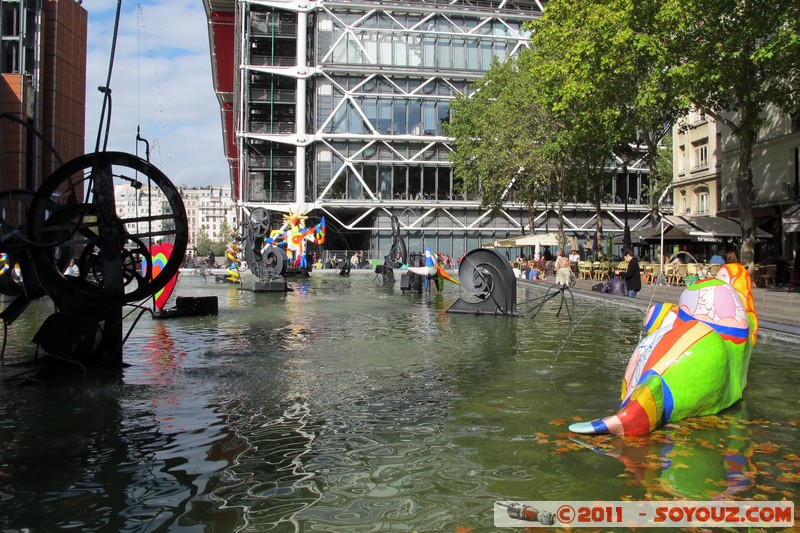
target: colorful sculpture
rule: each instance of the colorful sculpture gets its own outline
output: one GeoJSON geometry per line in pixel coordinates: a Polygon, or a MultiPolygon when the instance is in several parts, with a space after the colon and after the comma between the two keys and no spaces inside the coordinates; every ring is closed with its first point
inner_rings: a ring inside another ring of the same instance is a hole
{"type": "Polygon", "coordinates": [[[684,290],[677,307],[670,304],[659,304],[651,308],[645,320],[647,335],[638,345],[628,365],[622,385],[622,406],[616,414],[600,419],[570,425],[569,430],[578,433],[633,435],[645,434],[671,421],[717,413],[738,401],[746,385],[750,356],[755,343],[758,324],[753,302],[750,275],[740,264],[727,264],[722,267],[715,278],[702,280],[684,290]]]}
{"type": "MultiPolygon", "coordinates": [[[[164,269],[172,254],[173,250],[173,245],[168,242],[162,242],[154,245],[149,248],[152,259],[152,271],[151,275],[154,279],[164,269]]],[[[163,310],[171,295],[174,290],[178,277],[178,271],[175,274],[162,289],[155,293],[154,298],[155,307],[159,311],[163,310]]],[[[144,261],[142,264],[143,275],[147,275],[147,266],[144,261]]]]}
{"type": "Polygon", "coordinates": [[[240,283],[241,277],[239,270],[242,262],[242,247],[235,241],[240,240],[235,232],[231,231],[231,240],[226,247],[226,256],[228,263],[225,274],[224,276],[217,276],[215,281],[224,281],[234,283],[240,283]]]}
{"type": "Polygon", "coordinates": [[[262,256],[266,250],[271,245],[284,247],[290,264],[290,268],[309,270],[305,249],[307,241],[317,244],[324,244],[326,227],[324,215],[321,219],[320,223],[312,228],[306,228],[304,221],[308,218],[303,211],[296,211],[290,210],[284,217],[284,225],[280,228],[271,232],[269,237],[264,239],[264,243],[262,247],[262,256]]]}
{"type": "Polygon", "coordinates": [[[443,291],[444,279],[458,285],[459,282],[450,276],[439,263],[437,258],[430,248],[426,248],[425,253],[425,259],[426,265],[423,267],[407,267],[409,271],[421,276],[425,276],[426,287],[428,280],[435,280],[436,284],[437,290],[443,291]]]}

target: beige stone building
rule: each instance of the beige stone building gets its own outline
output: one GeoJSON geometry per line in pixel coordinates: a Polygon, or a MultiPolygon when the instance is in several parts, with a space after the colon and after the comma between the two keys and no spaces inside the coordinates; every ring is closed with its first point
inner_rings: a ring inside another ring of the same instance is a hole
{"type": "MultiPolygon", "coordinates": [[[[737,218],[739,214],[736,182],[739,169],[739,143],[728,127],[697,110],[694,110],[677,123],[673,131],[673,186],[674,214],[690,219],[700,216],[711,216],[737,218]]],[[[800,189],[800,116],[791,117],[769,107],[765,119],[765,124],[759,132],[754,149],[752,165],[754,187],[752,199],[753,213],[758,227],[771,234],[773,238],[760,241],[757,250],[757,261],[785,260],[791,262],[798,245],[798,231],[800,227],[798,196],[800,189]]]]}
{"type": "Polygon", "coordinates": [[[186,252],[193,256],[196,249],[198,234],[203,228],[207,236],[214,241],[218,240],[220,231],[223,227],[223,222],[226,222],[228,227],[234,230],[237,226],[236,213],[229,186],[208,186],[196,188],[179,188],[186,210],[189,232],[189,240],[186,252]]]}

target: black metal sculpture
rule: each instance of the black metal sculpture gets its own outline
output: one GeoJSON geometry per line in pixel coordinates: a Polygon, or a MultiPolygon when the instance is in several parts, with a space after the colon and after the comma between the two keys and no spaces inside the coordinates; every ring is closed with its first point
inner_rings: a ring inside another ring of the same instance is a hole
{"type": "MultiPolygon", "coordinates": [[[[422,293],[426,277],[406,269],[401,275],[401,282],[400,287],[402,292],[422,293]]],[[[425,255],[416,252],[410,254],[408,258],[408,266],[418,268],[425,266],[425,255]]]]}
{"type": "Polygon", "coordinates": [[[396,215],[392,214],[391,218],[392,234],[392,244],[389,252],[384,258],[384,264],[376,266],[376,275],[382,276],[383,284],[393,284],[395,281],[393,270],[399,268],[408,261],[408,256],[406,244],[400,233],[400,226],[399,221],[396,215]]]}
{"type": "Polygon", "coordinates": [[[20,265],[21,289],[14,300],[0,315],[6,327],[18,318],[32,299],[46,295],[55,303],[56,313],[43,323],[35,338],[36,343],[55,355],[63,355],[81,364],[122,363],[122,306],[144,301],[166,286],[178,271],[188,243],[188,223],[180,194],[165,175],[154,166],[132,154],[117,152],[99,152],[81,156],[65,163],[46,179],[36,192],[8,191],[2,194],[3,228],[0,250],[20,265]],[[115,187],[126,184],[136,193],[165,199],[132,216],[127,216],[116,210],[115,187]],[[156,274],[148,247],[158,239],[168,239],[173,245],[173,261],[169,261],[156,274]],[[65,264],[76,257],[80,273],[74,275],[65,274],[65,264]]]}
{"type": "Polygon", "coordinates": [[[285,274],[288,270],[288,259],[284,250],[277,246],[269,245],[265,247],[265,241],[269,235],[272,223],[270,211],[262,207],[257,207],[251,211],[248,219],[243,228],[242,247],[249,270],[257,278],[253,286],[253,292],[280,291],[285,291],[289,290],[288,284],[285,278],[285,274]]]}
{"type": "Polygon", "coordinates": [[[478,300],[471,302],[460,298],[448,309],[448,313],[484,314],[516,316],[516,278],[508,262],[491,249],[476,249],[469,252],[462,258],[459,268],[459,280],[463,289],[476,296],[478,300]]]}

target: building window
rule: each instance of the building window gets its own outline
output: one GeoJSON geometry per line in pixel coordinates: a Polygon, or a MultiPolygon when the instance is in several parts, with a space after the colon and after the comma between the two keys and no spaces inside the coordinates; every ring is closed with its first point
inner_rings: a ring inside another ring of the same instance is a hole
{"type": "Polygon", "coordinates": [[[696,214],[709,214],[709,193],[707,187],[700,187],[696,192],[696,214]]]}
{"type": "Polygon", "coordinates": [[[693,164],[691,169],[694,171],[708,168],[708,147],[707,140],[704,140],[698,143],[693,143],[693,164]]]}

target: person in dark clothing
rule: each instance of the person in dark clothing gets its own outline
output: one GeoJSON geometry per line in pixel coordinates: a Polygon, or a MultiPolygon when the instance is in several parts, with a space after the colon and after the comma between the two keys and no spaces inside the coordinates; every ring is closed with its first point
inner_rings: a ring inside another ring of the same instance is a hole
{"type": "Polygon", "coordinates": [[[603,287],[602,292],[614,295],[627,296],[629,295],[627,287],[625,280],[618,276],[613,276],[603,287]]]}
{"type": "Polygon", "coordinates": [[[624,279],[627,285],[629,297],[635,298],[641,289],[641,274],[638,261],[634,256],[632,250],[626,249],[623,253],[625,261],[628,263],[628,267],[626,271],[621,273],[618,269],[614,272],[623,279],[624,279]]]}

